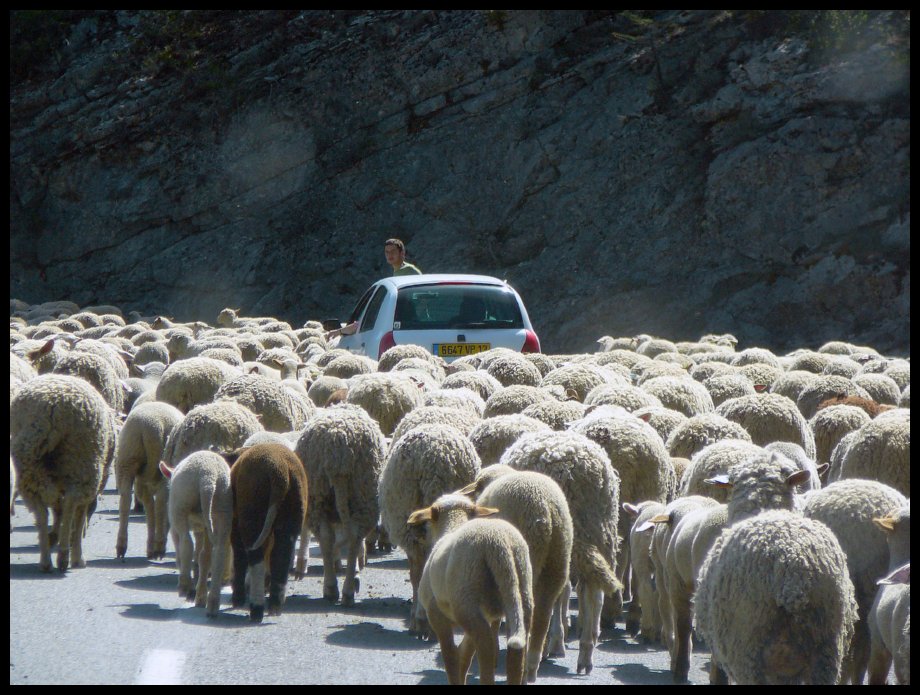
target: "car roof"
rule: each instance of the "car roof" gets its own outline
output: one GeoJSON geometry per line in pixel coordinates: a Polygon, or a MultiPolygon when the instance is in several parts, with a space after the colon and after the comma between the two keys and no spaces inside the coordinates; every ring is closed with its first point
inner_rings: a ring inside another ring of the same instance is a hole
{"type": "Polygon", "coordinates": [[[505,281],[489,276],[469,274],[412,274],[414,275],[394,276],[377,282],[386,282],[398,289],[409,286],[457,283],[480,284],[510,287],[505,281]]]}

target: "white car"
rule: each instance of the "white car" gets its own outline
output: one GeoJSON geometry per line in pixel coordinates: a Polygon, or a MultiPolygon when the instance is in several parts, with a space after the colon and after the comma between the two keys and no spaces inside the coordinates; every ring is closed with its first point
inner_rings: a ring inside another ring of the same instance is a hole
{"type": "Polygon", "coordinates": [[[361,297],[347,323],[358,322],[357,333],[340,337],[338,347],[377,359],[389,348],[399,344],[417,344],[448,361],[497,347],[504,347],[523,352],[540,352],[540,344],[520,296],[509,284],[494,277],[475,275],[431,274],[387,277],[376,282],[361,297]]]}

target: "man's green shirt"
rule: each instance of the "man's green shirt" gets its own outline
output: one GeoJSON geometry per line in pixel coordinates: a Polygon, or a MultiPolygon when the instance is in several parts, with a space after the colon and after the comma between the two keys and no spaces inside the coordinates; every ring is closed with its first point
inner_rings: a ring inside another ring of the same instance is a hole
{"type": "Polygon", "coordinates": [[[403,262],[402,266],[398,269],[394,271],[393,275],[398,276],[416,274],[423,274],[421,270],[414,265],[407,262],[403,262]]]}

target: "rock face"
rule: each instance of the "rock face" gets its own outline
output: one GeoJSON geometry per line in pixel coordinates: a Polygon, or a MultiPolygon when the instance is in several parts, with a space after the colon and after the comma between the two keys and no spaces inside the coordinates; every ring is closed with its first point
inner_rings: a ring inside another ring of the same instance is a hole
{"type": "Polygon", "coordinates": [[[346,315],[368,284],[388,272],[381,242],[394,235],[407,241],[410,260],[427,272],[474,272],[506,277],[523,295],[546,352],[591,351],[598,336],[649,333],[690,340],[710,332],[732,332],[746,345],[784,349],[842,338],[888,350],[910,352],[910,143],[909,18],[897,13],[863,13],[836,34],[815,26],[835,13],[815,13],[804,30],[801,13],[672,12],[653,15],[582,11],[326,12],[104,12],[61,23],[64,41],[45,63],[10,81],[10,294],[34,303],[62,298],[211,321],[226,305],[293,321],[346,315]],[[863,42],[843,52],[849,31],[863,42]]]}

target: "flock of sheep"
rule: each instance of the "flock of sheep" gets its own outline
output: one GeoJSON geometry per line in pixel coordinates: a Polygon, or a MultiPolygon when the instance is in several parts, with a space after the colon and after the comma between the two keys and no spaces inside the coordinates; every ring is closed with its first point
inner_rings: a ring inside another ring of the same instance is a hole
{"type": "Polygon", "coordinates": [[[694,628],[712,650],[712,683],[844,683],[885,683],[893,662],[897,682],[910,682],[910,361],[839,341],[779,356],[760,348],[737,350],[733,336],[709,336],[684,344],[646,336],[600,339],[598,353],[554,356],[496,349],[447,363],[415,345],[395,346],[376,361],[335,348],[316,321],[299,328],[271,318],[246,318],[224,309],[214,326],[123,314],[114,306],[81,308],[65,301],[34,306],[10,300],[10,506],[18,493],[36,517],[42,571],[51,571],[54,545],[58,571],[85,566],[81,545],[89,517],[114,465],[120,512],[115,556],[125,557],[132,498],[146,513],[148,558],[164,558],[169,533],[176,551],[179,591],[212,616],[219,614],[221,584],[232,585],[232,608],[247,608],[252,621],[282,612],[288,576],[303,577],[311,532],[322,548],[324,598],[350,606],[356,601],[367,553],[397,545],[406,552],[413,595],[408,629],[438,638],[450,683],[464,683],[475,655],[482,683],[494,682],[500,625],[507,625],[507,682],[535,682],[542,659],[564,655],[570,591],[577,594],[578,672],[590,672],[601,629],[624,615],[629,632],[669,650],[674,681],[687,681],[694,628]]]}

